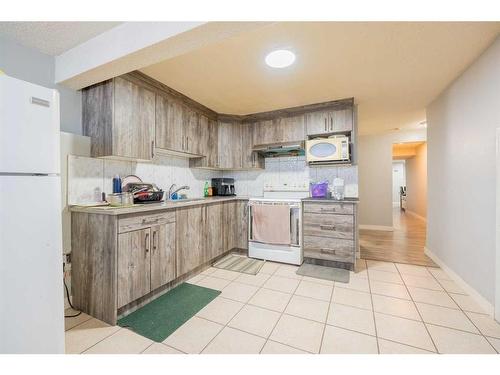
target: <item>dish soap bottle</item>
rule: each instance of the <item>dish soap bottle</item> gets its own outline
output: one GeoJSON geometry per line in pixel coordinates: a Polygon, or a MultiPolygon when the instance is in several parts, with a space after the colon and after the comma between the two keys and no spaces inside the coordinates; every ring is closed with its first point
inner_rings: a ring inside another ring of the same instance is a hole
{"type": "Polygon", "coordinates": [[[208,197],[209,195],[209,185],[208,181],[205,182],[204,191],[204,197],[208,197]]]}

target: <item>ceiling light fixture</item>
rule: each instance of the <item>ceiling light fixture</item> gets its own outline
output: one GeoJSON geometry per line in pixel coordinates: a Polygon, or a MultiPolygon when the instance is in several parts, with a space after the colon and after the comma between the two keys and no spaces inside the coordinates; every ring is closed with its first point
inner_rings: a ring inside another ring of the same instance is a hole
{"type": "Polygon", "coordinates": [[[289,66],[293,64],[296,58],[295,54],[288,50],[276,50],[271,52],[265,57],[265,61],[268,66],[275,68],[284,68],[289,66]]]}

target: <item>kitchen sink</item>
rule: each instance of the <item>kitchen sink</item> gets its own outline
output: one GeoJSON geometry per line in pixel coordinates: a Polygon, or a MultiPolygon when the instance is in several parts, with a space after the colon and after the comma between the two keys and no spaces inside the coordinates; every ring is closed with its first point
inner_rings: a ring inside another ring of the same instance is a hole
{"type": "Polygon", "coordinates": [[[182,198],[178,199],[173,199],[165,201],[165,203],[172,203],[181,202],[185,202],[198,201],[206,199],[204,198],[182,198]]]}

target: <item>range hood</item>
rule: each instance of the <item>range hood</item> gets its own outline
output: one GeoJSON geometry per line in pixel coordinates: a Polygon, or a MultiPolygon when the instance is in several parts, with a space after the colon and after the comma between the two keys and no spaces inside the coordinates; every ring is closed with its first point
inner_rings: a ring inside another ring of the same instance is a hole
{"type": "Polygon", "coordinates": [[[294,156],[300,156],[304,155],[305,141],[296,141],[292,142],[288,142],[272,144],[255,145],[252,150],[266,157],[271,157],[294,156]]]}

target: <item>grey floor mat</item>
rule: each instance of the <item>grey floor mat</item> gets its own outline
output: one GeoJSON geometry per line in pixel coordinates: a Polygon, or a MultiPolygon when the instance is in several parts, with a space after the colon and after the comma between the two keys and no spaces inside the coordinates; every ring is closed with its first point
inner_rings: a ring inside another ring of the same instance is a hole
{"type": "Polygon", "coordinates": [[[303,263],[297,271],[296,273],[299,275],[328,280],[345,283],[349,283],[350,275],[348,270],[317,265],[307,263],[303,263]]]}

